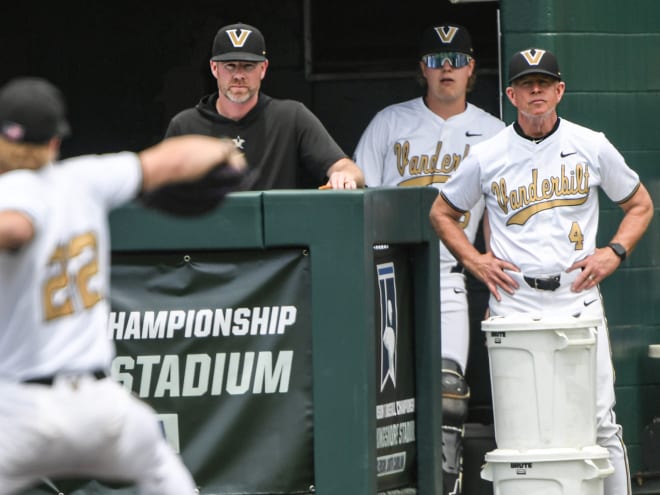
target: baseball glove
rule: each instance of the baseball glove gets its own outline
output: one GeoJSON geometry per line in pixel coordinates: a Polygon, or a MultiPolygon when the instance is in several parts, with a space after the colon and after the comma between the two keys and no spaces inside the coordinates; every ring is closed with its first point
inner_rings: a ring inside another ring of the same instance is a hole
{"type": "Polygon", "coordinates": [[[255,172],[247,169],[239,170],[229,166],[222,165],[215,168],[201,179],[190,182],[173,183],[141,195],[140,201],[144,206],[178,216],[196,216],[208,213],[218,207],[230,192],[249,190],[255,181],[255,172]]]}

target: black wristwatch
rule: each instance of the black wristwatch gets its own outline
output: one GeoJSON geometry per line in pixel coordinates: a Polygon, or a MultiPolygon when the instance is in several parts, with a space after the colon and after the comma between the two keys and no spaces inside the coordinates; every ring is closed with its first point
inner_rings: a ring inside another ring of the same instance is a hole
{"type": "Polygon", "coordinates": [[[626,259],[627,253],[626,249],[620,244],[618,243],[610,243],[609,242],[608,247],[612,249],[616,255],[620,258],[621,262],[622,262],[626,259]]]}

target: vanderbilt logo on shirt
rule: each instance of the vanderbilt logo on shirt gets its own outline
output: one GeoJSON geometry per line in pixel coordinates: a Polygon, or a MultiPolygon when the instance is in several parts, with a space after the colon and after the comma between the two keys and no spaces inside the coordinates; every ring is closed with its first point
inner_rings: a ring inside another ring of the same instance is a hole
{"type": "Polygon", "coordinates": [[[443,145],[442,141],[438,141],[436,147],[435,151],[432,155],[424,154],[410,156],[410,142],[406,140],[402,143],[395,143],[394,148],[398,173],[402,178],[406,176],[406,173],[412,177],[400,181],[399,186],[407,187],[418,186],[426,186],[435,183],[445,183],[457,169],[462,161],[469,153],[470,145],[467,144],[462,155],[455,153],[446,153],[441,156],[441,153],[443,145]]]}
{"type": "Polygon", "coordinates": [[[563,164],[560,175],[539,180],[538,169],[532,169],[532,181],[527,185],[522,185],[509,191],[506,181],[503,177],[498,182],[494,181],[491,185],[491,192],[496,196],[499,207],[507,215],[510,209],[515,212],[507,221],[507,225],[523,225],[535,214],[552,208],[568,206],[574,206],[583,204],[587,201],[589,192],[589,173],[587,165],[578,163],[573,171],[567,174],[563,164]],[[571,198],[562,198],[566,196],[571,196],[571,198]]]}

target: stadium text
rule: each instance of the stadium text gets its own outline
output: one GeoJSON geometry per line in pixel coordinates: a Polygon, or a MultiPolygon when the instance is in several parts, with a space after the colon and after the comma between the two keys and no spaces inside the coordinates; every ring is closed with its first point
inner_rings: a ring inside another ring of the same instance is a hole
{"type": "Polygon", "coordinates": [[[182,356],[169,354],[163,355],[117,356],[112,362],[112,376],[126,388],[136,393],[142,398],[155,397],[193,397],[205,395],[219,395],[225,392],[232,395],[288,393],[294,353],[291,349],[275,353],[268,351],[239,353],[193,354],[182,356]]]}
{"type": "Polygon", "coordinates": [[[376,447],[378,449],[400,445],[415,442],[415,421],[412,420],[401,423],[378,427],[376,437],[377,443],[376,447]]]}

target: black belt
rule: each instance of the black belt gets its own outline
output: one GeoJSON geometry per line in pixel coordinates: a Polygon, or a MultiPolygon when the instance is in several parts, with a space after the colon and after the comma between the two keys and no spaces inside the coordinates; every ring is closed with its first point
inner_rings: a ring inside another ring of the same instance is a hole
{"type": "Polygon", "coordinates": [[[452,273],[464,273],[464,268],[462,265],[458,264],[453,266],[452,267],[450,271],[452,273]]]}
{"type": "Polygon", "coordinates": [[[543,278],[536,278],[524,276],[524,281],[531,287],[540,290],[553,291],[560,287],[560,275],[556,275],[551,277],[543,278]]]}
{"type": "MultiPolygon", "coordinates": [[[[22,383],[31,384],[37,384],[49,386],[52,386],[58,376],[47,376],[49,377],[44,377],[28,379],[23,381],[22,383]]],[[[91,376],[98,380],[102,379],[107,378],[106,372],[102,370],[93,370],[95,371],[88,372],[72,373],[72,375],[87,376],[91,376]]]]}

